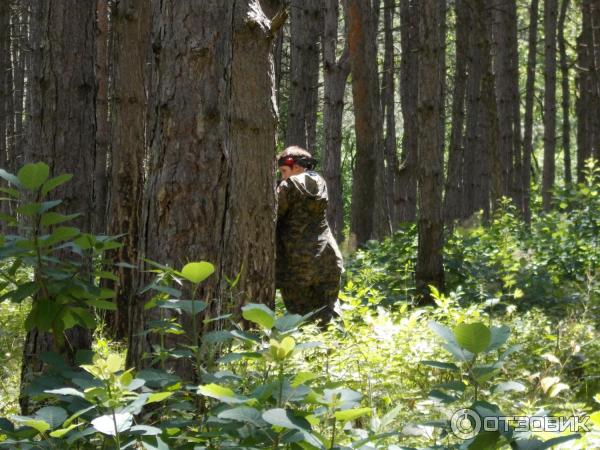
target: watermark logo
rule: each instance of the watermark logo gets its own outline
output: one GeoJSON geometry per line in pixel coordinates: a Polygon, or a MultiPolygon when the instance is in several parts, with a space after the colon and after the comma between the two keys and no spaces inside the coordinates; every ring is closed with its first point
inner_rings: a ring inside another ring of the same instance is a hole
{"type": "Polygon", "coordinates": [[[452,417],[450,422],[452,431],[454,435],[464,440],[472,438],[483,431],[491,431],[507,432],[510,430],[517,432],[563,432],[567,431],[572,432],[588,432],[591,430],[587,424],[590,417],[586,415],[580,416],[559,417],[549,416],[492,416],[482,417],[476,411],[469,409],[462,409],[455,412],[452,417]]]}

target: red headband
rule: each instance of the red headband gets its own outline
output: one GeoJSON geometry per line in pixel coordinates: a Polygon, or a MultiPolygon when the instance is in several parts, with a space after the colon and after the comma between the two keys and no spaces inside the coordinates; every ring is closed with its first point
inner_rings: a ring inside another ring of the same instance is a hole
{"type": "Polygon", "coordinates": [[[285,156],[287,157],[280,158],[278,162],[278,165],[281,166],[287,166],[291,168],[292,168],[296,162],[292,156],[285,156]]]}

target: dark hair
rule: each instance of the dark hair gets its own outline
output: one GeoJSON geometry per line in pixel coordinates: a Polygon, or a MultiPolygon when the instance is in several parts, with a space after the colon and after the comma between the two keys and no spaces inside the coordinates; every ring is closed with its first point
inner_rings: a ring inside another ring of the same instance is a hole
{"type": "Polygon", "coordinates": [[[277,155],[277,162],[278,166],[287,166],[291,167],[295,164],[308,170],[313,170],[317,162],[308,151],[298,146],[289,146],[284,151],[277,155]]]}

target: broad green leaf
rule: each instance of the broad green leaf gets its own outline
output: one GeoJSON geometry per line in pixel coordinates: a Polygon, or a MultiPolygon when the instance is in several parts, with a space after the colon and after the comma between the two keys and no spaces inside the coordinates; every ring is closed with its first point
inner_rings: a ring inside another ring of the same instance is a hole
{"type": "Polygon", "coordinates": [[[161,435],[163,431],[159,428],[151,426],[145,425],[136,425],[129,428],[129,433],[137,435],[152,436],[156,436],[161,435]]]}
{"type": "Polygon", "coordinates": [[[433,331],[439,336],[446,341],[450,343],[455,343],[456,341],[455,337],[451,330],[447,327],[439,323],[431,320],[428,324],[429,328],[433,331]]]}
{"type": "Polygon", "coordinates": [[[263,427],[265,423],[261,416],[261,412],[254,408],[243,406],[226,410],[219,413],[218,416],[221,419],[235,420],[236,421],[246,423],[250,423],[257,427],[263,427]]]}
{"type": "Polygon", "coordinates": [[[117,310],[117,306],[115,303],[104,300],[98,299],[91,299],[93,300],[88,300],[86,303],[91,306],[99,309],[106,310],[116,311],[117,310]]]}
{"type": "Polygon", "coordinates": [[[198,386],[198,393],[202,395],[216,399],[226,403],[245,403],[249,400],[247,397],[243,397],[236,394],[229,388],[225,387],[215,384],[207,384],[209,385],[198,386]]]}
{"type": "Polygon", "coordinates": [[[157,403],[162,401],[168,398],[173,395],[173,392],[159,392],[151,394],[146,403],[148,404],[153,403],[157,403]]]}
{"type": "Polygon", "coordinates": [[[65,215],[54,212],[47,212],[41,215],[41,224],[44,226],[50,226],[58,224],[64,222],[72,220],[80,216],[80,214],[65,215]]]}
{"type": "Polygon", "coordinates": [[[91,421],[92,426],[99,432],[110,436],[114,436],[118,433],[121,433],[128,430],[132,426],[133,416],[129,413],[115,413],[113,418],[113,414],[109,414],[101,416],[91,421]]]}
{"type": "Polygon", "coordinates": [[[67,412],[62,408],[54,406],[46,406],[35,412],[33,419],[41,420],[49,424],[52,429],[56,428],[63,424],[67,417],[67,412]]]}
{"type": "Polygon", "coordinates": [[[21,183],[17,177],[3,169],[0,169],[0,178],[4,179],[10,183],[15,186],[20,187],[22,186],[21,183]]]}
{"type": "Polygon", "coordinates": [[[491,334],[490,329],[480,322],[458,325],[453,331],[456,340],[461,347],[473,353],[480,353],[487,349],[490,344],[492,335],[491,334]]]}
{"type": "Polygon", "coordinates": [[[68,174],[64,174],[53,178],[45,182],[42,188],[42,195],[46,195],[52,190],[61,185],[71,180],[74,175],[68,174]]]}
{"type": "Polygon", "coordinates": [[[41,161],[37,163],[30,163],[25,165],[18,171],[17,176],[21,184],[26,188],[30,190],[34,190],[40,187],[48,178],[50,171],[49,166],[41,161]]]}
{"type": "Polygon", "coordinates": [[[282,408],[276,408],[265,411],[262,415],[263,420],[270,424],[288,429],[303,430],[310,431],[311,429],[310,423],[305,419],[303,417],[295,416],[292,411],[286,410],[282,408]]]}
{"type": "Polygon", "coordinates": [[[275,322],[275,315],[273,311],[265,305],[261,304],[252,304],[245,305],[242,309],[242,314],[243,318],[249,321],[257,324],[265,329],[270,329],[274,326],[275,322]]]}
{"type": "Polygon", "coordinates": [[[204,261],[194,262],[186,264],[180,272],[183,277],[192,283],[199,284],[207,278],[214,273],[215,269],[214,265],[208,262],[204,261]]]}
{"type": "Polygon", "coordinates": [[[49,390],[45,390],[44,392],[56,395],[73,396],[83,398],[85,398],[85,395],[81,392],[73,388],[69,388],[67,387],[65,388],[49,390]]]}
{"type": "Polygon", "coordinates": [[[7,292],[0,297],[0,301],[8,299],[15,303],[19,303],[28,298],[34,296],[38,292],[39,288],[38,284],[35,282],[27,282],[18,286],[17,289],[7,292]]]}
{"type": "Polygon", "coordinates": [[[507,325],[503,325],[499,327],[493,326],[490,331],[491,331],[491,341],[486,351],[491,351],[495,350],[499,348],[506,343],[510,334],[510,329],[507,325]]]}
{"type": "Polygon", "coordinates": [[[335,412],[334,415],[336,419],[341,421],[346,422],[355,420],[360,417],[371,414],[371,408],[366,407],[364,408],[349,409],[335,412]]]}
{"type": "Polygon", "coordinates": [[[21,423],[26,426],[33,428],[40,433],[44,433],[51,428],[50,424],[49,424],[43,420],[39,419],[35,419],[30,417],[18,416],[13,416],[12,419],[16,422],[21,423]]]}
{"type": "Polygon", "coordinates": [[[22,204],[16,208],[16,212],[21,215],[29,217],[33,216],[41,211],[42,205],[41,203],[35,203],[31,202],[33,203],[26,203],[22,204]]]}
{"type": "Polygon", "coordinates": [[[114,373],[115,373],[121,369],[123,365],[123,359],[120,355],[113,353],[112,353],[107,357],[106,362],[106,367],[109,372],[114,373]]]}
{"type": "Polygon", "coordinates": [[[50,436],[56,438],[60,438],[64,437],[67,433],[76,428],[80,425],[78,424],[71,424],[65,428],[59,429],[49,433],[50,436]]]}
{"type": "Polygon", "coordinates": [[[452,363],[436,361],[427,360],[423,360],[419,362],[421,364],[439,369],[456,371],[459,369],[456,365],[452,363]]]}

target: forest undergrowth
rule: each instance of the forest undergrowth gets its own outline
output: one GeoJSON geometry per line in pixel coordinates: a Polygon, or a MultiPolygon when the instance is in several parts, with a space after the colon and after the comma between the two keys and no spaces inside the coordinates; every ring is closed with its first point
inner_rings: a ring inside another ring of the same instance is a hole
{"type": "MultiPolygon", "coordinates": [[[[407,225],[383,242],[373,242],[348,257],[337,317],[326,329],[304,323],[306,318],[285,314],[279,297],[275,313],[264,305],[250,304],[243,308],[243,317],[256,328],[248,330],[236,321],[178,349],[168,348],[163,339],[149,358],[154,364],[154,369],[124,370],[124,346],[107,338],[101,326],[96,330],[95,357],[75,370],[50,354],[45,357],[50,371],[30,386],[29,395],[41,404],[34,414],[20,417],[17,400],[24,328],[29,309],[27,300],[18,304],[6,300],[0,304],[0,390],[0,448],[156,448],[209,449],[316,448],[359,449],[453,448],[480,449],[600,448],[600,285],[600,190],[597,171],[591,165],[587,182],[555,194],[556,210],[547,213],[535,212],[531,224],[524,224],[508,200],[501,205],[487,224],[478,217],[447,232],[445,250],[446,294],[433,290],[435,306],[414,305],[414,274],[417,240],[416,226],[407,225]],[[515,417],[579,418],[585,427],[558,432],[538,429],[528,433],[514,424],[515,417]],[[491,418],[503,426],[510,416],[513,422],[498,430],[477,430],[469,435],[458,435],[453,416],[464,408],[480,419],[491,418]],[[194,360],[197,382],[182,380],[168,370],[170,360],[183,358],[194,360]]],[[[195,317],[207,306],[199,299],[172,299],[174,289],[166,287],[175,280],[199,285],[213,270],[210,263],[190,263],[179,271],[156,264],[157,280],[150,287],[156,294],[148,306],[195,317]]],[[[148,332],[164,337],[178,331],[173,319],[151,322],[148,332]]],[[[28,272],[19,268],[13,275],[28,278],[28,272]]]]}

